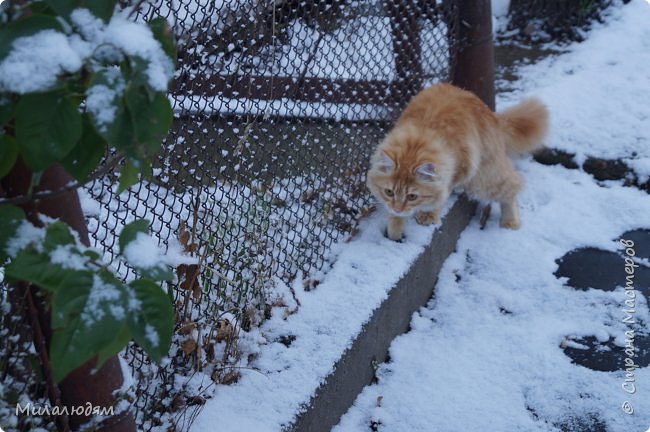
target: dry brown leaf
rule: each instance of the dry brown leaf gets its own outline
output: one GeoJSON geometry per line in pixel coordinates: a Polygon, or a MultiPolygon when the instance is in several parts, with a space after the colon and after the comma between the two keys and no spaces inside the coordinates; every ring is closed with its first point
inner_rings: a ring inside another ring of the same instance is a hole
{"type": "Polygon", "coordinates": [[[183,397],[182,397],[180,393],[177,393],[172,400],[171,405],[172,411],[177,411],[185,407],[186,404],[183,397]]]}
{"type": "Polygon", "coordinates": [[[285,301],[284,298],[280,297],[276,297],[271,304],[274,307],[286,307],[288,306],[285,301]]]}
{"type": "Polygon", "coordinates": [[[187,401],[187,405],[189,406],[198,405],[204,405],[206,401],[206,399],[205,398],[201,396],[195,395],[196,396],[192,396],[188,397],[187,401]]]}
{"type": "Polygon", "coordinates": [[[189,355],[195,351],[197,347],[197,342],[191,338],[187,338],[182,344],[181,348],[185,355],[189,355]]]}
{"type": "Polygon", "coordinates": [[[256,308],[252,307],[247,307],[245,310],[245,314],[249,321],[251,326],[257,326],[260,320],[259,317],[259,312],[256,308]]]}
{"type": "Polygon", "coordinates": [[[320,281],[315,279],[307,279],[303,281],[303,287],[304,291],[310,291],[316,288],[320,283],[320,281]]]}
{"type": "Polygon", "coordinates": [[[196,284],[193,284],[193,288],[192,293],[194,300],[198,301],[201,298],[202,292],[201,288],[198,283],[194,283],[196,284]]]}
{"type": "Polygon", "coordinates": [[[360,230],[356,226],[352,228],[349,234],[345,239],[344,242],[346,243],[350,242],[353,238],[357,236],[360,230]]]}
{"type": "Polygon", "coordinates": [[[314,190],[310,190],[305,192],[304,192],[301,197],[301,202],[306,203],[312,203],[318,196],[318,191],[314,190]]]}
{"type": "Polygon", "coordinates": [[[212,362],[216,357],[215,346],[213,342],[209,343],[205,347],[206,359],[208,362],[212,362]]]}
{"type": "Polygon", "coordinates": [[[227,319],[223,319],[218,321],[216,325],[217,333],[216,339],[218,343],[227,339],[231,339],[234,333],[234,328],[227,319]]]}
{"type": "Polygon", "coordinates": [[[235,383],[239,380],[240,376],[240,373],[236,371],[231,371],[225,374],[220,383],[226,385],[227,385],[235,383]]]}
{"type": "Polygon", "coordinates": [[[359,219],[364,218],[368,216],[373,213],[377,209],[376,205],[372,204],[372,205],[365,207],[361,208],[359,212],[359,219]]]}
{"type": "Polygon", "coordinates": [[[191,322],[185,324],[179,328],[178,333],[184,335],[190,334],[191,331],[197,328],[197,324],[195,322],[191,322]]]}
{"type": "Polygon", "coordinates": [[[185,290],[191,290],[195,296],[200,296],[201,289],[198,281],[199,277],[199,266],[196,264],[184,265],[186,264],[181,264],[177,269],[177,273],[180,283],[180,287],[185,290]]]}
{"type": "Polygon", "coordinates": [[[181,222],[181,226],[178,230],[178,240],[183,247],[183,249],[187,250],[187,246],[190,241],[190,234],[185,228],[185,222],[181,222]]]}

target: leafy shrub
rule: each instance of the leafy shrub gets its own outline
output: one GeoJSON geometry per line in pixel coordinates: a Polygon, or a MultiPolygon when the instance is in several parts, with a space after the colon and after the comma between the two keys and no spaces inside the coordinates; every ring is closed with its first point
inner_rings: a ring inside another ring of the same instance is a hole
{"type": "Polygon", "coordinates": [[[136,183],[140,175],[149,175],[151,162],[171,124],[172,112],[166,93],[174,68],[176,42],[162,17],[143,24],[128,20],[128,11],[116,11],[116,1],[46,0],[17,4],[10,1],[0,6],[0,179],[10,174],[19,157],[32,172],[32,184],[26,196],[0,199],[0,267],[4,264],[5,281],[11,283],[23,281],[38,285],[51,311],[52,336],[50,351],[53,378],[58,382],[74,369],[96,356],[99,364],[118,352],[133,338],[155,361],[168,353],[173,325],[173,312],[169,296],[159,286],[160,280],[171,280],[172,276],[163,255],[159,255],[147,234],[148,221],[137,220],[124,228],[119,239],[119,258],[138,271],[139,277],[125,284],[117,277],[111,264],[103,262],[99,253],[82,245],[77,236],[65,223],[35,216],[28,223],[24,211],[13,205],[47,197],[52,192],[34,192],[44,171],[55,164],[61,164],[77,181],[67,188],[79,187],[88,181],[100,166],[119,171],[119,191],[136,183]],[[148,259],[146,253],[159,258],[155,263],[148,259]]]}

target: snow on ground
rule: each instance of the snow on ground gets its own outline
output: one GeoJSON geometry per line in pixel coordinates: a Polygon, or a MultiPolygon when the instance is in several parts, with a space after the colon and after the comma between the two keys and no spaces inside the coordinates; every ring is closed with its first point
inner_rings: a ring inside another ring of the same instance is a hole
{"type": "Polygon", "coordinates": [[[508,23],[508,12],[510,4],[510,0],[491,0],[491,9],[493,17],[493,30],[497,32],[505,30],[508,23]]]}
{"type": "MultiPolygon", "coordinates": [[[[301,304],[296,314],[288,313],[295,305],[287,286],[281,281],[277,262],[286,262],[285,251],[296,251],[292,261],[300,268],[303,241],[312,245],[314,236],[324,235],[318,217],[324,217],[321,206],[305,204],[300,198],[306,192],[321,188],[317,179],[292,179],[279,182],[268,192],[285,204],[277,208],[255,209],[264,225],[264,234],[274,240],[265,253],[255,256],[255,263],[272,268],[273,280],[260,279],[268,285],[270,301],[277,296],[290,306],[274,308],[272,317],[259,328],[239,334],[238,347],[242,354],[242,362],[235,365],[242,374],[238,382],[228,386],[218,386],[191,428],[192,432],[213,431],[218,421],[220,432],[278,431],[295,416],[297,407],[308,402],[313,393],[390,290],[430,241],[434,228],[411,225],[405,233],[412,241],[397,245],[382,236],[387,215],[379,210],[367,219],[359,233],[348,243],[341,242],[330,251],[330,259],[336,261],[315,289],[307,293],[300,279],[292,286],[301,304]],[[303,222],[311,221],[308,228],[303,222]],[[256,357],[248,363],[249,356],[256,357]]],[[[81,203],[94,241],[109,245],[115,244],[114,229],[123,220],[130,222],[137,216],[151,221],[151,231],[162,239],[175,240],[171,234],[178,229],[179,220],[192,220],[192,202],[199,191],[188,190],[180,194],[144,181],[123,194],[120,200],[112,199],[114,193],[107,193],[105,184],[98,182],[87,190],[80,190],[81,203]],[[133,206],[136,201],[146,205],[133,206]]],[[[248,221],[252,212],[245,204],[254,207],[256,192],[243,185],[220,184],[200,191],[200,202],[206,203],[206,211],[198,215],[203,227],[220,226],[222,231],[218,233],[229,254],[223,257],[235,270],[240,252],[249,252],[255,245],[241,240],[242,229],[255,229],[255,223],[242,227],[240,222],[248,221]],[[228,218],[223,219],[223,208],[229,208],[228,218]]],[[[215,388],[209,373],[197,373],[189,377],[177,377],[177,388],[188,386],[199,394],[208,394],[206,388],[215,388]]],[[[332,191],[326,195],[328,200],[345,199],[352,208],[361,204],[332,191]]],[[[218,303],[224,300],[214,290],[201,301],[218,303]]],[[[267,238],[258,232],[250,232],[262,242],[267,238]]],[[[133,277],[122,266],[123,277],[133,277]]],[[[233,269],[225,275],[234,280],[233,269]]]]}
{"type": "MultiPolygon", "coordinates": [[[[625,295],[622,288],[612,292],[594,290],[578,291],[565,285],[552,274],[557,268],[556,260],[577,246],[593,246],[616,251],[619,236],[629,228],[647,227],[650,202],[646,194],[635,189],[616,186],[605,188],[598,186],[587,174],[558,167],[545,167],[530,161],[518,163],[528,184],[521,198],[522,228],[517,233],[500,229],[495,215],[483,232],[475,219],[463,234],[454,253],[443,266],[434,297],[427,306],[413,316],[411,331],[395,340],[390,349],[391,362],[379,367],[379,385],[367,387],[334,431],[338,432],[367,431],[372,420],[382,423],[381,431],[551,431],[553,423],[594,413],[606,421],[611,431],[643,432],[650,423],[642,414],[650,412],[650,399],[642,396],[650,393],[650,369],[636,370],[638,395],[627,395],[622,391],[623,373],[596,372],[573,364],[560,347],[566,336],[609,335],[624,343],[626,325],[622,323],[625,295]],[[628,398],[639,414],[627,417],[619,407],[628,398]],[[378,397],[382,397],[381,407],[377,407],[378,397]],[[537,421],[528,407],[540,417],[537,421]]],[[[636,318],[648,321],[648,304],[638,295],[636,318]]]]}
{"type": "Polygon", "coordinates": [[[366,221],[357,237],[338,248],[336,262],[315,291],[305,292],[299,282],[294,287],[301,304],[299,312],[288,317],[276,312],[261,328],[267,343],[262,346],[258,358],[250,365],[256,370],[242,369],[242,377],[238,383],[228,386],[220,386],[213,398],[208,401],[192,427],[192,432],[213,431],[216,424],[220,430],[230,432],[267,431],[278,431],[295,417],[297,408],[307,403],[315,390],[330,372],[337,361],[390,290],[430,241],[434,228],[410,224],[404,233],[409,240],[401,244],[394,243],[383,236],[386,214],[379,210],[366,221]],[[283,336],[287,339],[294,335],[295,339],[288,347],[280,341],[283,336]]]}
{"type": "MultiPolygon", "coordinates": [[[[596,24],[584,42],[571,45],[565,54],[550,57],[533,65],[522,67],[518,72],[521,77],[519,85],[523,92],[532,92],[546,103],[550,109],[552,128],[547,142],[550,147],[562,149],[577,154],[577,162],[581,163],[587,155],[605,158],[631,158],[647,160],[650,156],[650,136],[648,102],[650,98],[650,4],[644,0],[635,0],[627,5],[612,8],[605,24],[596,24]]],[[[522,91],[502,96],[503,106],[516,102],[522,91]]]]}
{"type": "MultiPolygon", "coordinates": [[[[560,347],[567,337],[596,336],[599,341],[615,338],[617,346],[624,346],[627,324],[623,323],[626,296],[622,287],[611,292],[573,289],[554,276],[557,259],[576,247],[591,246],[613,251],[620,250],[619,238],[626,230],[649,227],[650,201],[645,193],[613,183],[599,185],[590,175],[558,166],[542,166],[529,159],[516,162],[527,183],[520,199],[523,228],[515,232],[499,229],[496,213],[483,231],[474,220],[462,235],[455,253],[446,261],[440,274],[434,298],[412,318],[412,331],[395,339],[390,350],[391,361],[380,366],[377,385],[366,387],[336,428],[335,432],[379,431],[555,431],[577,419],[600,419],[610,432],[644,432],[650,425],[650,369],[635,370],[636,395],[623,392],[624,372],[598,372],[573,364],[560,347]],[[634,415],[625,414],[620,406],[627,400],[634,408],[634,415]]],[[[650,151],[650,131],[646,125],[650,116],[650,5],[642,0],[633,0],[629,5],[614,10],[607,23],[595,29],[584,43],[570,46],[568,53],[522,68],[518,91],[501,96],[500,105],[509,105],[528,93],[539,97],[551,108],[552,128],[547,144],[573,152],[580,156],[636,157],[638,166],[646,166],[650,151]]],[[[644,295],[636,295],[635,321],[647,323],[650,315],[644,295]]],[[[647,328],[636,327],[637,335],[649,332],[647,328]]]]}
{"type": "Polygon", "coordinates": [[[491,0],[492,14],[497,18],[503,17],[507,16],[510,3],[510,0],[491,0]]]}

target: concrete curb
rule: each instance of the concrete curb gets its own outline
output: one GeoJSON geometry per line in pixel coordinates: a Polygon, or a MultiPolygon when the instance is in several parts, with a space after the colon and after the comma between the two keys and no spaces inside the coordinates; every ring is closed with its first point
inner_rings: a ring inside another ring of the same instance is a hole
{"type": "Polygon", "coordinates": [[[312,397],[309,404],[285,430],[295,432],[329,432],[353,403],[358,394],[372,381],[374,374],[373,366],[386,360],[389,346],[394,338],[408,330],[412,314],[427,303],[432,296],[438,273],[444,261],[454,249],[460,234],[470,221],[476,210],[476,204],[470,201],[463,195],[456,202],[444,218],[442,225],[434,234],[431,242],[415,262],[408,273],[404,275],[377,309],[349,348],[334,366],[333,370],[312,397]]]}

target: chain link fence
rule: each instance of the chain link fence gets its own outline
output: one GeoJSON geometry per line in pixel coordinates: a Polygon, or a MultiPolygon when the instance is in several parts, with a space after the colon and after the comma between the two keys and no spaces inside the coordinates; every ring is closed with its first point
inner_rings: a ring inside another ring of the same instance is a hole
{"type": "MultiPolygon", "coordinates": [[[[139,347],[132,345],[121,356],[135,378],[125,396],[134,407],[139,430],[187,430],[213,385],[234,383],[254,355],[254,332],[275,307],[289,315],[300,307],[293,294],[296,283],[313,290],[328,265],[332,245],[354,234],[356,222],[372,208],[364,183],[369,155],[411,97],[423,86],[450,79],[458,48],[458,17],[455,1],[389,0],[147,0],[139,3],[132,19],[143,20],[164,16],[177,36],[178,68],[169,96],[174,108],[174,124],[154,165],[153,176],[118,196],[111,176],[97,180],[79,193],[93,243],[111,259],[121,228],[135,218],[149,218],[152,231],[164,246],[176,241],[200,263],[176,268],[177,282],[166,287],[174,301],[177,323],[169,358],[160,365],[153,364],[139,347]]],[[[4,388],[43,399],[46,395],[35,366],[12,375],[12,362],[20,361],[11,342],[31,339],[17,337],[24,322],[4,317],[2,361],[4,388]]],[[[130,278],[130,269],[121,268],[123,278],[130,278]]],[[[30,430],[19,423],[15,429],[30,430]]]]}

